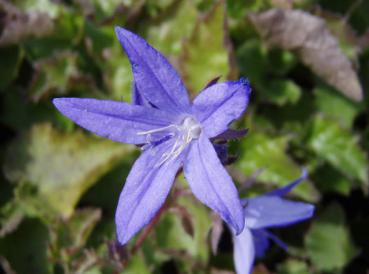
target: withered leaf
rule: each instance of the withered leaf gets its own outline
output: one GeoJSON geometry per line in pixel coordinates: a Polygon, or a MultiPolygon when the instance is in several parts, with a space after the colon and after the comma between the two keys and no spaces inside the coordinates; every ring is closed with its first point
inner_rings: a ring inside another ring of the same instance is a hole
{"type": "Polygon", "coordinates": [[[0,47],[6,46],[18,43],[26,38],[31,37],[40,37],[51,33],[54,25],[52,20],[46,13],[36,12],[32,12],[26,13],[22,12],[17,8],[8,2],[4,0],[0,0],[1,25],[0,28],[1,29],[0,36],[0,47]]]}
{"type": "Polygon", "coordinates": [[[215,215],[212,215],[213,224],[210,233],[210,240],[211,248],[213,255],[216,255],[218,250],[218,245],[221,238],[222,232],[223,234],[223,225],[222,220],[219,216],[214,214],[215,215]]]}
{"type": "Polygon", "coordinates": [[[179,215],[181,220],[182,227],[184,228],[185,232],[193,238],[194,236],[194,227],[192,217],[188,210],[184,207],[179,205],[174,206],[171,211],[179,215]]]}
{"type": "Polygon", "coordinates": [[[296,53],[304,64],[309,67],[312,71],[350,99],[357,101],[361,101],[363,97],[363,91],[357,75],[350,61],[340,48],[337,39],[332,35],[323,19],[303,11],[297,10],[290,10],[272,9],[265,12],[254,14],[250,14],[249,18],[261,36],[269,45],[292,51],[296,53]]]}

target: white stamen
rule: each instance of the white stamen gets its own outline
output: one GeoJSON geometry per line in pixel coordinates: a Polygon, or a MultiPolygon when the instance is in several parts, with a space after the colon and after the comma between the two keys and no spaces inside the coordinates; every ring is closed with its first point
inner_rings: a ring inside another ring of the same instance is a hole
{"type": "Polygon", "coordinates": [[[180,125],[172,124],[168,126],[137,133],[140,135],[146,135],[147,144],[142,147],[145,149],[153,146],[152,142],[155,141],[152,137],[152,133],[159,133],[169,131],[167,134],[163,134],[157,141],[160,141],[163,137],[168,136],[176,139],[171,149],[167,152],[162,155],[162,160],[155,166],[159,166],[166,162],[174,159],[178,157],[185,149],[189,145],[193,139],[198,139],[201,133],[201,127],[199,123],[192,117],[186,117],[180,125]]]}
{"type": "Polygon", "coordinates": [[[141,132],[138,132],[137,135],[149,135],[153,133],[161,132],[169,129],[173,127],[177,128],[179,126],[175,125],[171,124],[171,125],[155,129],[141,132]]]}

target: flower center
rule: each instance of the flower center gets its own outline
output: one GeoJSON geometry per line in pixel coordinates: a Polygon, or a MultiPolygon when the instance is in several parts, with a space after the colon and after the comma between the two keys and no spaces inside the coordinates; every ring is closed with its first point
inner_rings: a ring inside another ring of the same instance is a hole
{"type": "Polygon", "coordinates": [[[200,124],[196,120],[196,119],[190,116],[186,116],[180,124],[171,124],[167,126],[151,130],[138,133],[138,135],[146,135],[146,144],[142,148],[143,151],[149,148],[152,148],[170,139],[174,138],[174,143],[170,150],[163,154],[161,160],[158,165],[160,165],[167,161],[172,160],[178,157],[184,150],[190,142],[194,139],[198,139],[201,133],[201,128],[200,124]]]}

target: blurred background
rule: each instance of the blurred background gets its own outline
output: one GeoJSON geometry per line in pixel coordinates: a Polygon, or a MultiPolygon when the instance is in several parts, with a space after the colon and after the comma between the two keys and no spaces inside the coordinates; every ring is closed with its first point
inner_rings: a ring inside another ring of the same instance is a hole
{"type": "Polygon", "coordinates": [[[272,231],[290,246],[288,253],[273,245],[263,260],[257,260],[254,273],[264,274],[347,273],[354,274],[369,273],[369,215],[368,184],[369,113],[367,92],[369,84],[369,0],[237,0],[233,1],[195,0],[0,0],[0,135],[1,139],[0,212],[0,273],[14,274],[75,273],[99,274],[104,273],[201,273],[224,274],[233,273],[232,242],[226,227],[216,236],[212,213],[191,195],[187,195],[185,179],[179,177],[170,199],[174,200],[147,236],[138,235],[124,248],[115,243],[114,213],[118,197],[131,166],[140,152],[135,146],[116,143],[95,136],[75,125],[56,111],[50,102],[53,97],[88,97],[130,101],[132,76],[128,61],[114,34],[114,25],[123,26],[141,35],[170,59],[182,76],[193,97],[212,79],[221,75],[221,81],[247,76],[254,90],[246,115],[234,126],[249,129],[247,137],[229,144],[230,153],[238,158],[228,169],[239,186],[252,185],[242,191],[241,197],[252,196],[286,184],[299,176],[302,167],[306,167],[310,177],[291,194],[291,198],[316,203],[317,209],[314,219],[292,226],[272,231]],[[218,242],[217,254],[211,252],[211,242],[218,242]]]}

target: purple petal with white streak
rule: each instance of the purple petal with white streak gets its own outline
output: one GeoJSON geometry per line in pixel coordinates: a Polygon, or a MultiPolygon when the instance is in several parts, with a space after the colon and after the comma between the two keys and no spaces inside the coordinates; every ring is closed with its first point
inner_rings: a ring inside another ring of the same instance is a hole
{"type": "Polygon", "coordinates": [[[193,141],[190,148],[186,159],[184,163],[184,174],[194,194],[199,200],[219,214],[236,232],[236,234],[240,233],[244,226],[244,218],[243,209],[238,194],[238,192],[231,178],[221,163],[211,142],[202,133],[197,141],[193,141]]]}
{"type": "Polygon", "coordinates": [[[161,144],[154,148],[144,151],[135,163],[132,168],[120,195],[115,217],[117,229],[117,234],[118,240],[122,245],[126,243],[144,226],[149,223],[156,213],[163,205],[169,193],[175,178],[177,172],[181,166],[182,162],[182,155],[173,160],[167,161],[158,167],[158,164],[162,159],[163,154],[168,151],[173,144],[173,140],[161,144]]]}
{"type": "Polygon", "coordinates": [[[122,102],[92,99],[70,98],[56,98],[53,103],[62,114],[69,118],[82,127],[100,136],[108,138],[114,141],[135,144],[141,144],[146,142],[146,137],[137,133],[149,130],[167,125],[173,123],[173,116],[161,110],[136,105],[132,105],[122,102]]]}

